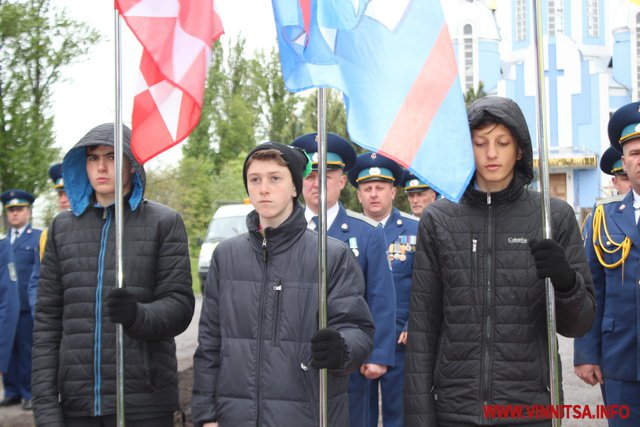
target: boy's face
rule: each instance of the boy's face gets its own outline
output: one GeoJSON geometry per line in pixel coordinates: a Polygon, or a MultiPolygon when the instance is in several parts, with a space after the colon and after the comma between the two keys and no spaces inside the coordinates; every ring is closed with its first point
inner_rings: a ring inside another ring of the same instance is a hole
{"type": "Polygon", "coordinates": [[[393,183],[385,181],[370,181],[358,184],[357,196],[360,203],[366,216],[378,221],[382,220],[389,215],[392,209],[396,191],[393,183]]]}
{"type": "Polygon", "coordinates": [[[472,138],[474,155],[476,170],[476,182],[480,191],[491,192],[496,192],[505,189],[511,181],[514,175],[516,161],[522,157],[522,153],[515,139],[508,128],[500,124],[491,124],[491,125],[472,130],[472,138]]]}
{"type": "Polygon", "coordinates": [[[288,167],[279,165],[275,160],[253,160],[247,170],[247,188],[250,200],[257,212],[260,218],[260,222],[263,228],[269,227],[276,228],[289,217],[293,209],[293,202],[296,192],[292,177],[288,167]]]}
{"type": "MultiPolygon", "coordinates": [[[[103,206],[107,206],[114,202],[115,198],[115,175],[114,148],[106,145],[99,145],[87,147],[86,152],[86,171],[91,185],[95,192],[96,200],[103,206]]],[[[127,194],[130,190],[131,184],[132,168],[127,158],[123,156],[123,175],[122,179],[123,185],[123,194],[127,194]]]]}
{"type": "MultiPolygon", "coordinates": [[[[333,207],[339,200],[340,194],[346,183],[346,177],[342,170],[327,170],[327,208],[333,207]]],[[[319,181],[317,171],[312,171],[303,181],[303,195],[305,203],[314,213],[318,213],[319,181]]]]}

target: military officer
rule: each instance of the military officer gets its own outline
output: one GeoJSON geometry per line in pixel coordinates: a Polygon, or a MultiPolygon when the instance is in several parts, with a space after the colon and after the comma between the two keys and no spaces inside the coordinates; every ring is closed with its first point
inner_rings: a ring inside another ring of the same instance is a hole
{"type": "Polygon", "coordinates": [[[608,131],[611,146],[622,152],[622,164],[629,178],[632,188],[623,198],[605,200],[597,204],[587,228],[586,250],[595,288],[596,300],[596,316],[591,330],[584,336],[574,341],[574,359],[575,373],[588,384],[601,386],[604,402],[608,405],[627,405],[630,411],[629,418],[616,417],[608,420],[610,426],[638,426],[640,421],[640,316],[640,236],[638,225],[640,214],[640,101],[623,106],[614,113],[609,122],[608,131]]]}
{"type": "Polygon", "coordinates": [[[0,375],[7,372],[10,359],[13,347],[15,333],[19,315],[19,292],[17,284],[17,275],[15,265],[13,261],[13,255],[9,239],[4,236],[0,236],[0,345],[0,375]]]}
{"type": "Polygon", "coordinates": [[[357,195],[366,216],[383,226],[387,245],[387,257],[392,269],[396,295],[396,333],[397,341],[394,366],[388,370],[387,374],[371,384],[370,409],[370,426],[378,426],[378,388],[382,395],[382,412],[383,422],[386,427],[395,426],[403,426],[403,392],[407,322],[408,316],[413,261],[418,223],[416,218],[393,207],[393,203],[396,193],[395,185],[400,182],[404,174],[401,167],[393,161],[377,153],[366,153],[357,157],[355,165],[348,173],[349,182],[357,189],[357,195]]]}
{"type": "MultiPolygon", "coordinates": [[[[349,389],[349,411],[351,427],[369,426],[369,381],[382,377],[394,363],[395,355],[395,294],[393,279],[385,253],[386,243],[384,233],[381,226],[362,215],[346,209],[338,201],[340,194],[346,183],[344,171],[348,171],[354,164],[356,156],[355,150],[345,138],[335,134],[327,133],[327,235],[345,243],[357,258],[366,280],[366,299],[375,324],[374,348],[366,363],[362,365],[360,371],[351,374],[349,389]]],[[[318,193],[319,186],[317,169],[318,161],[316,133],[300,136],[291,144],[305,150],[312,159],[312,171],[303,181],[303,194],[306,206],[305,213],[310,228],[316,229],[317,213],[319,208],[318,193]]]]}
{"type": "Polygon", "coordinates": [[[36,197],[26,191],[14,189],[1,193],[0,198],[7,212],[8,222],[10,226],[8,239],[10,239],[17,272],[17,278],[20,301],[20,312],[16,329],[12,353],[7,373],[3,376],[4,388],[4,399],[0,402],[0,406],[7,406],[22,403],[23,410],[31,410],[31,357],[33,318],[29,304],[27,287],[33,270],[35,255],[38,247],[41,231],[33,228],[30,223],[31,207],[36,197]]]}
{"type": "Polygon", "coordinates": [[[410,206],[411,212],[415,217],[420,218],[423,210],[436,200],[439,194],[429,186],[429,185],[407,170],[405,172],[402,180],[405,193],[407,197],[410,206]]]}
{"type": "Polygon", "coordinates": [[[606,174],[612,176],[611,181],[613,186],[618,194],[623,195],[627,193],[631,188],[631,183],[627,174],[623,167],[621,158],[622,154],[616,147],[609,146],[601,156],[600,165],[600,169],[606,174]]]}
{"type": "MultiPolygon", "coordinates": [[[[33,317],[35,314],[35,306],[37,295],[37,288],[39,277],[40,267],[40,263],[44,255],[44,251],[48,233],[48,228],[42,230],[39,242],[39,249],[35,256],[34,265],[27,289],[29,302],[33,317]]],[[[71,206],[64,187],[64,182],[62,174],[62,163],[53,164],[49,169],[49,176],[57,193],[57,197],[58,211],[60,212],[71,209],[71,206]]]]}

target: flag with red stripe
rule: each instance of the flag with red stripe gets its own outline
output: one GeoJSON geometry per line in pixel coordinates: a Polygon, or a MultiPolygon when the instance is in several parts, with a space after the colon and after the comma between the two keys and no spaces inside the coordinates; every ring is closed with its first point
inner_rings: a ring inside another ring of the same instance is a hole
{"type": "Polygon", "coordinates": [[[294,91],[317,87],[332,87],[343,91],[347,113],[347,126],[351,139],[362,147],[381,153],[408,168],[450,199],[459,200],[474,172],[473,154],[464,101],[458,77],[455,55],[439,2],[419,0],[352,0],[330,1],[306,0],[272,0],[279,44],[283,78],[288,89],[294,91]]]}
{"type": "Polygon", "coordinates": [[[138,88],[134,99],[131,147],[136,158],[143,163],[184,140],[198,123],[200,115],[212,44],[223,32],[221,21],[215,9],[213,0],[115,0],[116,7],[143,47],[138,88]]]}

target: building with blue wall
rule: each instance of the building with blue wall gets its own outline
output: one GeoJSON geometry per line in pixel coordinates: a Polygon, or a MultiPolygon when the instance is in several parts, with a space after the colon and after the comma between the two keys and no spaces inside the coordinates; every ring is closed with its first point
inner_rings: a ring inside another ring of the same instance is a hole
{"type": "MultiPolygon", "coordinates": [[[[546,98],[546,117],[549,152],[551,194],[566,199],[577,211],[592,206],[596,198],[610,196],[613,191],[609,176],[602,174],[598,168],[599,156],[608,146],[607,125],[610,114],[622,105],[639,99],[640,83],[640,6],[630,0],[542,0],[541,5],[546,98]]],[[[477,89],[481,82],[486,93],[512,98],[520,105],[527,119],[537,158],[537,123],[535,47],[533,37],[533,0],[447,0],[442,2],[458,61],[460,81],[464,91],[477,89]]]]}

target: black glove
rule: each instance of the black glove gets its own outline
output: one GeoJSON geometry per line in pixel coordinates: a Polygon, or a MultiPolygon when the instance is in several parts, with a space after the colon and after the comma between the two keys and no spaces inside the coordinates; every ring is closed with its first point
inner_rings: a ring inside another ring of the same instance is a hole
{"type": "Polygon", "coordinates": [[[575,285],[575,273],[568,262],[564,248],[554,241],[550,239],[545,239],[538,241],[529,241],[531,253],[534,258],[538,277],[543,278],[550,277],[555,289],[564,292],[568,291],[575,285]]]}
{"type": "Polygon", "coordinates": [[[312,357],[312,366],[318,369],[324,368],[331,369],[337,369],[343,364],[345,351],[343,339],[340,333],[332,329],[325,328],[317,331],[311,339],[312,357]]]}
{"type": "Polygon", "coordinates": [[[137,313],[137,301],[134,295],[129,292],[126,288],[116,288],[110,292],[107,298],[107,312],[110,320],[115,323],[121,323],[125,329],[126,328],[132,325],[135,321],[137,313]]]}

